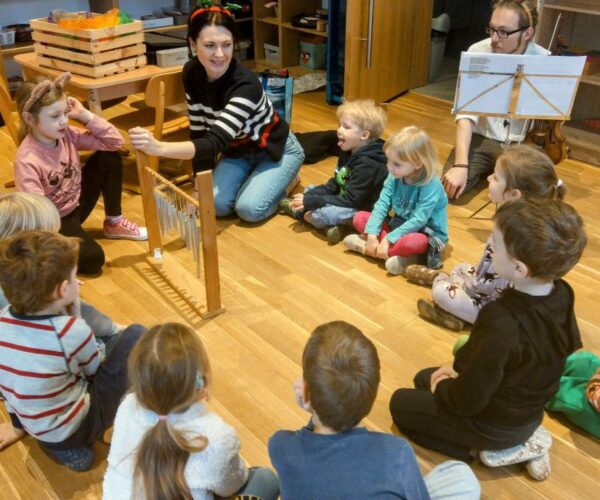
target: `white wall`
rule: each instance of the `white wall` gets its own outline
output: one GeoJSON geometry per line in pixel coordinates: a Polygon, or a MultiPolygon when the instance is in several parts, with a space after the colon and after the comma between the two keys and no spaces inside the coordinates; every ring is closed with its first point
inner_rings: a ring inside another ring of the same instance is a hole
{"type": "MultiPolygon", "coordinates": [[[[89,4],[87,0],[62,0],[58,2],[54,0],[0,0],[0,25],[4,26],[17,23],[26,23],[30,19],[44,17],[53,9],[58,8],[69,11],[84,11],[89,9],[89,4]]],[[[120,0],[120,8],[136,18],[144,14],[148,14],[154,11],[160,11],[163,6],[172,8],[175,4],[175,0],[120,0]]]]}

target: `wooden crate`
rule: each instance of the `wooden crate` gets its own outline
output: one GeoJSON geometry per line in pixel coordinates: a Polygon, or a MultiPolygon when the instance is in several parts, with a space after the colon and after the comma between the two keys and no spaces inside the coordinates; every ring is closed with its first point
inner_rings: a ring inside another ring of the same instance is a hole
{"type": "Polygon", "coordinates": [[[53,23],[48,22],[45,18],[31,20],[30,24],[33,29],[32,36],[34,43],[34,49],[40,66],[47,67],[93,78],[98,78],[145,66],[147,62],[145,54],[146,50],[144,43],[143,22],[137,21],[108,28],[88,29],[64,29],[53,23]]]}

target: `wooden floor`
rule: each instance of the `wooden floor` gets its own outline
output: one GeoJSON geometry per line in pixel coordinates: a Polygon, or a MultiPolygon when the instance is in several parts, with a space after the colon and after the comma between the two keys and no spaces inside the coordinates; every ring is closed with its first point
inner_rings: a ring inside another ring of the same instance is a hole
{"type": "MultiPolygon", "coordinates": [[[[220,232],[218,237],[223,299],[228,312],[209,321],[200,320],[145,264],[146,243],[101,240],[110,262],[101,277],[87,280],[81,295],[121,323],[140,322],[148,326],[159,322],[182,321],[195,328],[207,347],[214,372],[212,408],[234,426],[241,436],[243,457],[251,464],[269,464],[266,441],[277,428],[297,429],[306,423],[308,416],[295,405],[291,384],[301,373],[300,360],[303,347],[311,329],[324,322],[342,318],[358,326],[376,344],[382,364],[382,381],[374,408],[364,424],[373,430],[394,432],[387,404],[394,389],[409,386],[418,369],[449,362],[456,334],[430,324],[417,317],[415,300],[429,296],[429,290],[408,283],[401,277],[389,277],[381,265],[344,251],[343,245],[329,246],[321,234],[285,216],[275,216],[263,224],[249,226],[234,218],[219,221],[220,232]]],[[[553,433],[552,476],[541,484],[530,479],[521,465],[493,470],[475,463],[474,469],[482,484],[483,498],[570,498],[598,498],[600,490],[600,442],[557,419],[547,416],[544,423],[553,433]]],[[[28,438],[0,453],[0,498],[100,498],[108,446],[99,442],[95,448],[97,459],[91,471],[79,475],[55,464],[43,453],[33,439],[28,438]]],[[[600,210],[600,169],[574,161],[566,161],[559,166],[560,175],[569,189],[568,200],[580,211],[587,223],[589,244],[580,263],[567,277],[576,292],[576,310],[585,347],[600,354],[600,210]]],[[[416,124],[425,127],[433,138],[441,158],[445,158],[453,142],[454,128],[449,104],[423,96],[408,94],[388,106],[389,121],[385,136],[405,125],[416,124]]],[[[487,200],[485,190],[464,206],[449,207],[451,252],[445,264],[447,269],[462,261],[477,262],[491,227],[489,207],[474,220],[467,217],[487,200]]],[[[323,92],[295,96],[292,128],[297,132],[336,128],[335,109],[325,104],[323,92]]],[[[302,185],[325,182],[333,170],[335,159],[329,159],[317,165],[302,167],[302,185]]],[[[4,128],[0,130],[0,180],[3,184],[10,176],[14,149],[4,128]]],[[[124,213],[142,223],[140,196],[124,194],[124,213]]],[[[415,447],[423,473],[445,459],[441,455],[415,447]]],[[[192,261],[178,240],[174,239],[166,247],[191,269],[192,261]]],[[[92,231],[101,235],[102,208],[97,209],[86,225],[92,231]]]]}

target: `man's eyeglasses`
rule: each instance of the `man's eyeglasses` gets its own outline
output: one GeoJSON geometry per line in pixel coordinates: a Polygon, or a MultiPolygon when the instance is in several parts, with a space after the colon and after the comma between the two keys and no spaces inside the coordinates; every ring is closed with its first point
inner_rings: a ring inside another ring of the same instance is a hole
{"type": "Polygon", "coordinates": [[[487,26],[485,29],[486,33],[491,37],[494,33],[501,39],[505,39],[509,37],[509,36],[513,34],[527,29],[527,27],[519,28],[511,31],[499,30],[495,29],[491,27],[487,26]]]}

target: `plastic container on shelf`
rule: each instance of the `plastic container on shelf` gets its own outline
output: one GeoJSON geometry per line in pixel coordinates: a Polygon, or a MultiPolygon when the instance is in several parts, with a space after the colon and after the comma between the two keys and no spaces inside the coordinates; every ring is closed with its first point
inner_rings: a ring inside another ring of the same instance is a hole
{"type": "Polygon", "coordinates": [[[12,31],[8,30],[6,31],[0,31],[0,46],[7,45],[13,45],[15,42],[15,32],[13,29],[12,31]]]}

